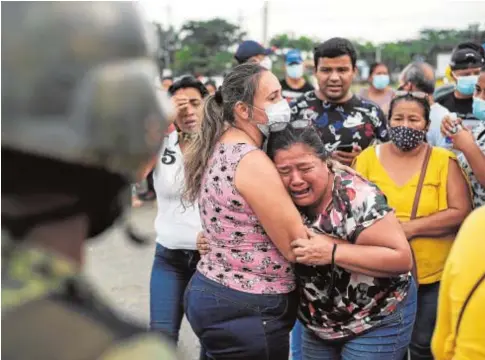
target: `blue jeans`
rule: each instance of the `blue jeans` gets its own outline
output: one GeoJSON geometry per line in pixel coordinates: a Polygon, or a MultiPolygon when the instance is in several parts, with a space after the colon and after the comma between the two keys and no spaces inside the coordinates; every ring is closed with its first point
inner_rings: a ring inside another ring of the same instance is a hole
{"type": "Polygon", "coordinates": [[[401,302],[393,313],[386,317],[379,326],[353,338],[347,341],[334,342],[324,341],[313,334],[313,332],[305,328],[303,331],[303,360],[355,360],[359,359],[374,360],[401,360],[405,354],[408,346],[411,340],[411,336],[416,313],[417,299],[417,294],[415,282],[412,281],[407,297],[401,302]]]}
{"type": "Polygon", "coordinates": [[[411,357],[411,360],[432,360],[433,356],[431,350],[431,341],[435,326],[437,314],[438,294],[439,294],[440,282],[436,282],[436,283],[424,285],[420,285],[418,289],[417,302],[417,309],[416,320],[409,348],[411,357]]]}
{"type": "Polygon", "coordinates": [[[298,320],[296,320],[295,324],[290,334],[290,359],[293,360],[302,360],[302,337],[303,327],[302,323],[298,320]]]}
{"type": "MultiPolygon", "coordinates": [[[[184,250],[176,250],[168,249],[157,242],[150,283],[150,327],[152,331],[161,332],[177,343],[182,320],[184,314],[183,301],[184,292],[195,270],[200,257],[198,251],[184,250]]],[[[201,360],[203,357],[203,350],[201,350],[201,360]]]]}
{"type": "Polygon", "coordinates": [[[209,279],[198,272],[196,272],[187,288],[184,301],[186,310],[186,314],[194,332],[199,338],[206,351],[209,358],[217,360],[236,360],[240,359],[263,360],[288,360],[289,344],[289,333],[293,326],[296,316],[298,297],[297,291],[287,294],[253,294],[231,289],[209,279]]]}

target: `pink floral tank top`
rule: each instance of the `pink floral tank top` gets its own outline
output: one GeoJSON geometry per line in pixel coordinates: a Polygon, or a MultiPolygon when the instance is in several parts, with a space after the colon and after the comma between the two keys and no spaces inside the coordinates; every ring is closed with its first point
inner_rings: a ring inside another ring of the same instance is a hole
{"type": "Polygon", "coordinates": [[[234,183],[235,171],[240,160],[249,152],[258,149],[250,144],[230,144],[218,143],[210,159],[202,181],[201,190],[199,197],[199,208],[204,235],[208,239],[211,250],[209,254],[202,256],[197,267],[199,272],[210,279],[230,288],[246,292],[259,294],[282,293],[287,293],[295,289],[295,281],[292,267],[274,245],[266,234],[253,211],[235,187],[234,183]]]}

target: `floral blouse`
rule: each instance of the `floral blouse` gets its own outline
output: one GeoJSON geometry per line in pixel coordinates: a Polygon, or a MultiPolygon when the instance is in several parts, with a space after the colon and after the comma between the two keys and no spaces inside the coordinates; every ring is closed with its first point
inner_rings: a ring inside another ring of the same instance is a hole
{"type": "MultiPolygon", "coordinates": [[[[478,181],[471,167],[462,152],[457,157],[459,163],[462,168],[468,176],[472,188],[473,194],[473,203],[475,208],[485,205],[485,189],[478,181]]],[[[476,143],[479,147],[481,151],[485,154],[485,122],[481,122],[480,124],[474,127],[473,132],[474,138],[476,139],[476,143]]]]}
{"type": "Polygon", "coordinates": [[[262,294],[287,293],[296,288],[293,269],[269,238],[252,209],[235,187],[234,180],[236,169],[240,161],[247,153],[259,149],[247,144],[231,144],[219,143],[214,150],[203,178],[201,192],[199,196],[199,208],[204,234],[211,248],[211,253],[202,256],[197,266],[198,271],[210,279],[230,288],[245,292],[262,294]]]}
{"type": "MultiPolygon", "coordinates": [[[[379,278],[351,272],[336,265],[332,275],[331,265],[319,266],[308,266],[296,264],[297,280],[301,290],[299,317],[302,322],[319,337],[326,340],[338,340],[352,337],[376,326],[388,315],[392,313],[407,294],[410,282],[410,273],[391,278],[379,278]]],[[[332,201],[328,208],[316,217],[306,219],[307,226],[311,226],[315,231],[355,243],[360,233],[381,219],[392,210],[387,204],[385,196],[376,186],[359,176],[339,170],[332,170],[335,175],[333,184],[332,201]]]]}

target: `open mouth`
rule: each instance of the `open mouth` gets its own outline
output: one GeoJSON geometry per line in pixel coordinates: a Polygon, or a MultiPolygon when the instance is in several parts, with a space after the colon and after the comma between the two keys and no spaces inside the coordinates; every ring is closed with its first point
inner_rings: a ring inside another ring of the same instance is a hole
{"type": "Polygon", "coordinates": [[[291,190],[291,196],[294,198],[299,198],[304,197],[308,194],[310,193],[310,187],[304,189],[296,191],[297,190],[291,190]]]}
{"type": "Polygon", "coordinates": [[[188,120],[184,122],[184,125],[187,127],[194,127],[196,125],[196,121],[194,120],[188,120]]]}

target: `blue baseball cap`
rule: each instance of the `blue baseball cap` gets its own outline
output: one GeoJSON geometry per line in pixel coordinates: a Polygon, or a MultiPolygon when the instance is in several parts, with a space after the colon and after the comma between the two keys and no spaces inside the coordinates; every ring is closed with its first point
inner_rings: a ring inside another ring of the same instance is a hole
{"type": "Polygon", "coordinates": [[[245,62],[250,58],[254,56],[261,55],[268,55],[272,53],[271,49],[267,49],[257,42],[252,40],[248,40],[241,43],[238,48],[234,56],[240,65],[245,62]]]}
{"type": "Polygon", "coordinates": [[[300,51],[295,49],[296,50],[291,50],[287,52],[285,59],[287,65],[294,64],[299,64],[303,62],[303,60],[300,51]]]}

